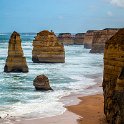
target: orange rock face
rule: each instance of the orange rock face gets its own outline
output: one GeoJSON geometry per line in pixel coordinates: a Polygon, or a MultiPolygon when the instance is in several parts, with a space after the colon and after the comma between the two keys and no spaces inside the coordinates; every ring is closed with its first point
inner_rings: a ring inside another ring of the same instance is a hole
{"type": "Polygon", "coordinates": [[[59,42],[65,45],[73,45],[74,43],[74,39],[71,34],[72,33],[60,33],[58,36],[58,38],[59,42]]]}
{"type": "Polygon", "coordinates": [[[92,44],[91,51],[89,52],[94,53],[103,53],[104,52],[105,42],[109,40],[116,32],[117,34],[118,29],[103,29],[105,30],[101,30],[94,32],[94,34],[92,44]]]}
{"type": "Polygon", "coordinates": [[[16,32],[14,31],[11,36],[9,41],[8,54],[6,61],[5,67],[4,68],[4,72],[28,72],[28,67],[26,61],[26,59],[23,55],[23,51],[21,46],[21,42],[20,35],[16,32]]]}
{"type": "Polygon", "coordinates": [[[94,32],[97,30],[90,30],[86,32],[84,36],[84,48],[91,49],[92,48],[92,44],[94,35],[94,32]]]}
{"type": "Polygon", "coordinates": [[[104,73],[103,82],[104,100],[104,112],[106,116],[107,120],[110,124],[124,124],[124,29],[120,29],[114,36],[107,41],[105,45],[104,58],[104,73]]]}
{"type": "Polygon", "coordinates": [[[79,45],[83,45],[84,43],[84,37],[85,33],[77,33],[74,38],[74,44],[79,45]]]}
{"type": "Polygon", "coordinates": [[[50,32],[46,30],[39,32],[35,38],[35,40],[33,40],[33,46],[32,57],[32,61],[35,63],[64,63],[65,61],[65,57],[64,46],[60,43],[58,42],[57,38],[53,32],[50,32]]]}

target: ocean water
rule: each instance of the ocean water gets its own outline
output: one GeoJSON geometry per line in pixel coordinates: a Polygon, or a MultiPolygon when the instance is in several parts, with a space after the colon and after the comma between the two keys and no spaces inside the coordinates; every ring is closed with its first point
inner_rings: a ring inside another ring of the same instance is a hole
{"type": "MultiPolygon", "coordinates": [[[[26,58],[29,69],[29,73],[4,73],[3,71],[7,55],[8,46],[8,42],[10,34],[1,34],[0,37],[0,116],[3,118],[7,116],[8,113],[10,115],[9,116],[25,118],[48,117],[61,114],[65,111],[64,104],[64,103],[60,101],[61,98],[65,96],[72,94],[70,93],[80,94],[84,95],[83,94],[87,93],[87,88],[96,84],[96,83],[92,77],[92,75],[97,75],[101,77],[102,77],[103,69],[103,54],[90,54],[88,49],[84,49],[84,45],[79,45],[65,46],[65,55],[66,53],[65,63],[52,64],[48,63],[33,63],[32,60],[32,41],[35,35],[36,34],[21,34],[23,51],[26,58]],[[35,89],[33,85],[33,81],[36,76],[41,74],[45,74],[49,78],[51,87],[55,90],[53,91],[42,92],[40,91],[35,91],[35,89]]],[[[98,91],[93,91],[88,93],[96,92],[98,91]]]]}

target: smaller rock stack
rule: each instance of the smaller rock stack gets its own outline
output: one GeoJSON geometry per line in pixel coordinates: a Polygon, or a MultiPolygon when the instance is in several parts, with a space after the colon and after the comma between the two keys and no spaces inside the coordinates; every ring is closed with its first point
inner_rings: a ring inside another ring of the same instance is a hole
{"type": "Polygon", "coordinates": [[[84,43],[84,37],[85,33],[77,33],[75,36],[74,40],[74,44],[79,45],[83,45],[84,43]]]}
{"type": "Polygon", "coordinates": [[[58,36],[58,38],[59,42],[65,45],[73,45],[74,43],[74,39],[72,35],[70,34],[72,33],[60,33],[58,36]]]}
{"type": "Polygon", "coordinates": [[[5,67],[4,68],[4,72],[28,72],[28,67],[26,61],[26,59],[23,55],[23,51],[21,45],[21,41],[19,33],[18,33],[14,31],[11,36],[9,42],[8,51],[8,55],[6,61],[5,67]]]}
{"type": "Polygon", "coordinates": [[[47,77],[44,75],[40,75],[38,76],[34,79],[33,84],[34,85],[36,90],[44,90],[42,91],[52,90],[52,88],[50,86],[48,77],[47,77]]]}
{"type": "Polygon", "coordinates": [[[33,46],[32,57],[32,61],[35,63],[64,63],[65,61],[65,55],[64,48],[63,44],[59,43],[59,41],[58,41],[56,36],[55,36],[54,32],[50,32],[46,30],[39,32],[35,38],[35,40],[33,40],[33,46]]]}

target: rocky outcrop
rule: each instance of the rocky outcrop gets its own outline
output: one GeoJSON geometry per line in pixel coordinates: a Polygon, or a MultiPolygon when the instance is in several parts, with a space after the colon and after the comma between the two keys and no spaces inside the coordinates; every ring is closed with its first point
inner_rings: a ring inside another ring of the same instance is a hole
{"type": "Polygon", "coordinates": [[[33,46],[32,57],[32,61],[35,63],[64,63],[65,61],[65,57],[64,46],[60,43],[58,42],[57,38],[53,32],[50,32],[46,30],[39,32],[35,38],[35,40],[33,40],[33,46]]]}
{"type": "Polygon", "coordinates": [[[105,45],[104,58],[104,73],[103,82],[104,100],[104,112],[106,116],[107,120],[110,124],[124,124],[124,29],[120,29],[114,36],[107,41],[105,45]]]}
{"type": "Polygon", "coordinates": [[[58,36],[58,38],[59,42],[65,45],[73,45],[74,43],[74,37],[70,34],[72,33],[60,33],[58,36]]]}
{"type": "Polygon", "coordinates": [[[84,37],[85,33],[77,33],[74,38],[74,44],[79,45],[83,45],[84,43],[84,37]]]}
{"type": "Polygon", "coordinates": [[[104,52],[105,42],[109,40],[116,32],[117,34],[118,29],[114,29],[106,28],[108,29],[101,30],[94,32],[93,41],[92,40],[92,45],[90,53],[103,53],[104,52]]]}
{"type": "Polygon", "coordinates": [[[89,49],[93,48],[92,47],[92,45],[94,34],[94,32],[97,30],[89,30],[85,33],[84,38],[84,48],[89,49]]]}
{"type": "Polygon", "coordinates": [[[19,33],[18,33],[14,31],[11,36],[9,42],[8,51],[8,55],[6,61],[5,67],[4,68],[4,72],[28,72],[28,67],[26,62],[26,58],[24,57],[23,52],[21,45],[21,41],[19,33]]]}
{"type": "Polygon", "coordinates": [[[53,90],[52,89],[50,86],[48,77],[47,77],[44,75],[40,75],[38,76],[34,79],[33,84],[34,85],[36,90],[47,90],[45,91],[49,90],[53,90]]]}

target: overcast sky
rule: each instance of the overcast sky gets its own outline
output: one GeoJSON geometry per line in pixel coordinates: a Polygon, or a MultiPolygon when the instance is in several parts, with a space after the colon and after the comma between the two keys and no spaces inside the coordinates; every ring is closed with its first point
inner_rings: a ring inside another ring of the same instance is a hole
{"type": "Polygon", "coordinates": [[[124,27],[124,0],[0,0],[0,32],[11,32],[15,30],[19,32],[38,32],[45,29],[52,30],[57,33],[58,32],[68,32],[73,33],[84,32],[90,29],[98,29],[120,27],[124,27]]]}

